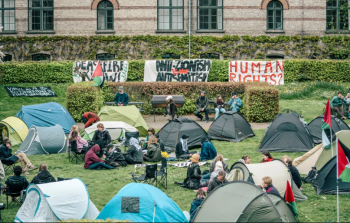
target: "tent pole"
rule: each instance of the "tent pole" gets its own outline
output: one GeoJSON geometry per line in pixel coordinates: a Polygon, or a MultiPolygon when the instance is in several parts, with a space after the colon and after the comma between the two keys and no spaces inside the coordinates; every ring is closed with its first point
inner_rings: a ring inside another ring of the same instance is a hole
{"type": "Polygon", "coordinates": [[[154,212],[153,219],[153,223],[155,222],[155,217],[156,207],[157,205],[154,201],[154,212]]]}
{"type": "Polygon", "coordinates": [[[336,157],[337,161],[336,159],[337,163],[337,172],[336,170],[337,177],[336,175],[337,183],[337,222],[339,222],[339,178],[338,169],[339,171],[338,166],[338,137],[336,140],[337,145],[336,143],[336,148],[337,152],[336,150],[337,158],[336,157]]]}
{"type": "Polygon", "coordinates": [[[332,128],[330,128],[331,140],[330,142],[331,144],[332,157],[331,157],[332,159],[334,155],[333,154],[333,146],[332,133],[332,128]]]}

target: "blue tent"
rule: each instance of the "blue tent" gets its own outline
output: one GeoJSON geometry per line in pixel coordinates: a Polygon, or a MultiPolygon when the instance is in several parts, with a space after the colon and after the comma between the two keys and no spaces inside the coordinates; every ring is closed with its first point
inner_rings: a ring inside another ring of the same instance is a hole
{"type": "Polygon", "coordinates": [[[72,126],[77,124],[76,123],[67,110],[63,106],[59,104],[54,102],[49,103],[25,106],[22,106],[21,110],[15,115],[23,120],[27,126],[32,127],[30,126],[48,127],[55,126],[57,123],[61,126],[66,134],[69,134],[72,126]]]}
{"type": "Polygon", "coordinates": [[[174,201],[163,192],[157,188],[148,184],[136,183],[130,183],[122,188],[107,204],[96,219],[107,220],[105,219],[130,220],[136,222],[187,222],[187,219],[181,210],[174,201]]]}

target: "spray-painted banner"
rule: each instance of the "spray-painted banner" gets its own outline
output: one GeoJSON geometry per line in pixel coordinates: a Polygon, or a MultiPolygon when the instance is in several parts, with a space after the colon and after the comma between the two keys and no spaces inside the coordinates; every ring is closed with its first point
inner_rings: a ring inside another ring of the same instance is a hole
{"type": "Polygon", "coordinates": [[[231,61],[229,64],[229,82],[266,82],[272,85],[284,85],[284,60],[279,60],[277,61],[231,61]]]}
{"type": "MultiPolygon", "coordinates": [[[[101,66],[104,77],[104,81],[120,82],[124,82],[127,80],[128,68],[128,62],[126,61],[100,61],[101,66]]],[[[74,82],[91,81],[91,78],[95,70],[98,63],[98,61],[76,61],[73,66],[73,78],[74,82]]]]}
{"type": "Polygon", "coordinates": [[[144,77],[144,82],[156,82],[160,81],[165,82],[207,82],[208,77],[211,65],[211,60],[199,59],[195,60],[154,60],[145,62],[144,77]]]}

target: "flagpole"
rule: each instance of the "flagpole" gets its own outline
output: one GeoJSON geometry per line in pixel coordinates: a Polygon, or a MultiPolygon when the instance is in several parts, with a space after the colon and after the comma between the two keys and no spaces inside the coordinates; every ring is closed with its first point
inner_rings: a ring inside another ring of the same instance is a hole
{"type": "Polygon", "coordinates": [[[332,141],[333,143],[332,136],[332,129],[330,126],[330,130],[331,138],[330,136],[331,140],[330,141],[331,145],[332,157],[331,157],[332,159],[334,155],[333,154],[333,145],[332,141]]]}
{"type": "Polygon", "coordinates": [[[336,170],[337,175],[336,180],[337,178],[337,222],[339,222],[339,175],[338,170],[339,172],[338,166],[338,162],[339,164],[338,159],[338,137],[336,140],[337,145],[336,143],[336,151],[337,149],[336,153],[337,155],[336,159],[337,165],[336,164],[337,168],[337,172],[336,170]]]}

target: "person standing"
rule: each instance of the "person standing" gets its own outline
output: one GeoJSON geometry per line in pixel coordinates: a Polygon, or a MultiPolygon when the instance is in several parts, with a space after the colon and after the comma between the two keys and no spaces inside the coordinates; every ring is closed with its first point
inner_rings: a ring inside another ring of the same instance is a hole
{"type": "Polygon", "coordinates": [[[215,121],[218,117],[220,112],[223,113],[224,113],[227,111],[223,108],[225,107],[225,103],[220,94],[218,94],[214,102],[215,110],[215,121]]]}
{"type": "Polygon", "coordinates": [[[177,108],[175,103],[174,102],[173,97],[169,95],[168,97],[167,95],[166,101],[167,105],[165,109],[166,114],[165,112],[164,118],[167,114],[171,115],[172,119],[170,120],[174,120],[175,116],[177,112],[177,108]]]}
{"type": "Polygon", "coordinates": [[[338,113],[338,114],[343,120],[347,118],[344,115],[343,107],[343,103],[347,103],[347,102],[342,94],[342,92],[340,91],[338,91],[338,95],[333,97],[330,102],[330,105],[332,109],[338,113]]]}
{"type": "Polygon", "coordinates": [[[124,92],[123,87],[124,86],[119,86],[119,92],[115,95],[114,99],[116,106],[127,106],[127,105],[129,102],[129,98],[128,94],[124,92]]]}
{"type": "Polygon", "coordinates": [[[234,91],[232,94],[232,98],[229,100],[228,105],[230,105],[231,111],[238,112],[240,112],[240,110],[243,105],[242,101],[241,100],[234,91]]]}
{"type": "Polygon", "coordinates": [[[85,128],[87,128],[93,124],[94,123],[98,121],[100,121],[100,120],[99,116],[94,113],[90,112],[85,112],[81,117],[82,120],[85,126],[85,128]]]}
{"type": "Polygon", "coordinates": [[[195,114],[202,122],[203,118],[203,115],[199,114],[202,112],[206,113],[205,114],[206,121],[208,124],[209,120],[209,109],[207,108],[208,106],[208,99],[207,99],[205,91],[202,91],[200,96],[197,99],[195,103],[197,109],[195,113],[195,114]]]}

